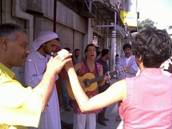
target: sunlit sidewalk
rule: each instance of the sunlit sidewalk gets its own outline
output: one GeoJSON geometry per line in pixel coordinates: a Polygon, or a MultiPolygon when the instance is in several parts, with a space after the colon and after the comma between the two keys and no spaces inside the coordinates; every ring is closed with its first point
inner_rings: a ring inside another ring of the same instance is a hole
{"type": "MultiPolygon", "coordinates": [[[[116,120],[116,116],[117,116],[116,112],[116,108],[113,107],[115,106],[111,106],[107,108],[106,113],[106,118],[110,119],[108,120],[110,121],[106,121],[107,126],[106,124],[106,126],[100,125],[97,121],[97,129],[116,129],[117,125],[118,127],[119,122],[120,121],[116,120]]],[[[64,127],[61,129],[72,129],[73,119],[73,114],[72,110],[70,111],[65,111],[63,108],[61,111],[61,118],[63,122],[63,127],[64,126],[68,125],[66,126],[69,128],[64,128],[64,127]],[[65,122],[66,125],[64,125],[65,122]]]]}

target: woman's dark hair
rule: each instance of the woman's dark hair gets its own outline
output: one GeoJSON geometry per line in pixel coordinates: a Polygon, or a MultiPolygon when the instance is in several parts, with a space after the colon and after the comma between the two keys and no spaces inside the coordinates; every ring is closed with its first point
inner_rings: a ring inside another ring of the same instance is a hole
{"type": "Polygon", "coordinates": [[[96,50],[96,46],[93,44],[88,44],[85,49],[84,54],[85,54],[85,58],[88,58],[86,56],[86,52],[87,52],[89,47],[91,46],[95,47],[96,50]]]}
{"type": "Polygon", "coordinates": [[[84,53],[86,53],[87,52],[89,47],[92,46],[96,48],[97,47],[93,44],[88,44],[85,49],[84,53]]]}
{"type": "Polygon", "coordinates": [[[132,45],[133,53],[136,57],[141,59],[143,61],[143,65],[146,67],[151,68],[156,68],[160,67],[161,64],[171,56],[172,52],[172,42],[170,37],[166,31],[165,30],[161,30],[154,28],[146,28],[140,32],[135,36],[134,41],[132,45]]]}

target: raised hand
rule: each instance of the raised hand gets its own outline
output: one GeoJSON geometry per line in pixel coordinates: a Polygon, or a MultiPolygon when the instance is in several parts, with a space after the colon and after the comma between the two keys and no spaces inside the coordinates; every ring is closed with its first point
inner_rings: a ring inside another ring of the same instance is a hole
{"type": "Polygon", "coordinates": [[[63,49],[59,51],[55,57],[51,57],[48,63],[47,64],[47,70],[46,68],[47,72],[51,72],[53,74],[58,74],[67,62],[68,62],[72,60],[71,58],[72,54],[71,54],[68,52],[67,52],[63,49]]]}
{"type": "Polygon", "coordinates": [[[111,78],[111,75],[110,77],[109,72],[107,72],[104,77],[104,80],[107,82],[109,82],[111,78]]]}

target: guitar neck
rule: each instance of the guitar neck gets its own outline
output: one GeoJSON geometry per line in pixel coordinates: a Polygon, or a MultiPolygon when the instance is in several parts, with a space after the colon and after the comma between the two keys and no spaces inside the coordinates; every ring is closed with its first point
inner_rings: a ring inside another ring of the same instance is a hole
{"type": "Polygon", "coordinates": [[[89,80],[89,83],[92,83],[97,82],[104,79],[104,75],[102,76],[100,76],[93,79],[89,80]]]}
{"type": "MultiPolygon", "coordinates": [[[[92,83],[100,81],[104,79],[105,75],[103,75],[98,77],[97,77],[93,79],[89,80],[89,83],[92,83]]],[[[111,77],[118,72],[116,71],[112,71],[114,72],[109,72],[109,76],[111,77]]]]}
{"type": "MultiPolygon", "coordinates": [[[[99,76],[92,79],[89,79],[85,80],[85,86],[88,86],[93,83],[96,82],[100,81],[104,79],[105,75],[101,75],[103,76],[99,76]]],[[[118,73],[120,71],[113,71],[111,72],[110,73],[109,71],[108,76],[110,76],[110,78],[114,75],[118,73]]]]}

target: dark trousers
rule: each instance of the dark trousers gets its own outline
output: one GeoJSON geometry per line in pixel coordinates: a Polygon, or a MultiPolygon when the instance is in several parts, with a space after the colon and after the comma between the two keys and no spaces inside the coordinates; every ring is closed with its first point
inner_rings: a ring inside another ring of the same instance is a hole
{"type": "MultiPolygon", "coordinates": [[[[105,114],[106,108],[103,108],[101,112],[98,113],[98,120],[104,119],[105,118],[105,114]]],[[[99,93],[103,92],[111,85],[109,83],[105,83],[105,85],[101,86],[100,85],[98,91],[99,89],[99,93]]]]}

